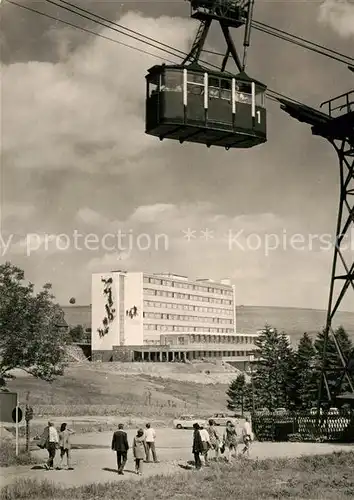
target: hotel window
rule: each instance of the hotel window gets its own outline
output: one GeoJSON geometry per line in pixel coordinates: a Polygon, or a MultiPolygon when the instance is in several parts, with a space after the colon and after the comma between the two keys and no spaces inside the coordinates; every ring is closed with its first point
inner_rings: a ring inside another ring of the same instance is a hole
{"type": "Polygon", "coordinates": [[[150,283],[150,278],[146,277],[143,278],[143,283],[150,283]]]}

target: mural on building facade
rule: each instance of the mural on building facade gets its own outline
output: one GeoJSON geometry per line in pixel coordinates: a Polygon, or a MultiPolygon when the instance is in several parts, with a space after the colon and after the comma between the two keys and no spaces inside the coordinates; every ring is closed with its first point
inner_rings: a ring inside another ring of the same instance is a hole
{"type": "Polygon", "coordinates": [[[112,285],[113,281],[111,277],[107,279],[103,278],[101,280],[104,284],[103,289],[103,293],[106,297],[106,302],[105,307],[106,315],[102,321],[103,328],[98,328],[97,331],[100,337],[101,338],[109,333],[109,326],[113,321],[115,317],[116,309],[112,306],[114,306],[112,289],[112,285]]]}
{"type": "Polygon", "coordinates": [[[138,310],[136,306],[135,305],[131,308],[126,310],[126,316],[130,317],[132,319],[137,316],[138,316],[138,310]]]}

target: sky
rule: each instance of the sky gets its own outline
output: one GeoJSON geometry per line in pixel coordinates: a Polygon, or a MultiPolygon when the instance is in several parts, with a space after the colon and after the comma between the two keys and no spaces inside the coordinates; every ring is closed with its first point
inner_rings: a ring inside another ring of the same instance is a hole
{"type": "MultiPolygon", "coordinates": [[[[327,308],[332,252],[329,240],[335,229],[339,182],[337,159],[334,150],[324,139],[312,135],[309,126],[299,123],[281,110],[278,104],[268,101],[268,140],[266,144],[247,150],[229,150],[159,140],[144,133],[145,77],[148,68],[172,57],[120,34],[67,12],[45,1],[17,0],[22,4],[152,53],[146,54],[26,11],[3,0],[0,5],[1,106],[1,220],[0,260],[11,262],[25,270],[26,277],[38,286],[51,281],[57,300],[65,306],[73,296],[78,304],[90,304],[91,273],[116,270],[177,273],[195,278],[230,279],[236,284],[237,304],[327,308]]],[[[345,65],[270,36],[253,30],[248,59],[247,73],[277,91],[317,108],[323,101],[353,89],[353,75],[345,65]]],[[[346,1],[255,1],[255,19],[314,41],[353,57],[354,23],[354,3],[346,1]]],[[[187,52],[199,23],[189,17],[189,4],[184,1],[129,2],[74,0],[77,4],[103,17],[187,52]]],[[[224,51],[224,43],[216,26],[208,39],[207,48],[217,51],[224,51]]],[[[343,310],[354,311],[353,295],[350,290],[342,305],[343,310]]],[[[350,259],[354,252],[354,232],[345,253],[350,259]]]]}

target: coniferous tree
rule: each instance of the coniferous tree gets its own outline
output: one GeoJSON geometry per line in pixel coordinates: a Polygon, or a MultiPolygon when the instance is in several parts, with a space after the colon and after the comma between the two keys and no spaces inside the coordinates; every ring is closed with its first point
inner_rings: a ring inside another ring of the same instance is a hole
{"type": "MultiPolygon", "coordinates": [[[[340,388],[340,369],[342,368],[342,364],[333,338],[333,335],[329,334],[327,343],[326,354],[326,376],[330,392],[334,394],[338,392],[344,392],[349,389],[345,377],[340,388]]],[[[353,344],[346,331],[341,325],[340,327],[336,329],[335,334],[342,353],[346,361],[352,358],[353,350],[353,344]]],[[[320,370],[322,366],[322,358],[325,335],[325,331],[318,333],[315,343],[316,355],[318,365],[320,370]]]]}
{"type": "Polygon", "coordinates": [[[304,410],[309,409],[315,405],[317,398],[318,392],[319,374],[318,365],[316,357],[316,350],[312,340],[308,334],[305,332],[299,343],[295,356],[295,361],[294,384],[296,392],[296,402],[295,406],[304,410]]]}
{"type": "Polygon", "coordinates": [[[229,399],[227,401],[227,408],[234,411],[238,409],[242,410],[241,411],[242,416],[244,412],[250,410],[252,406],[252,389],[251,384],[246,381],[246,376],[242,373],[237,376],[237,378],[232,381],[226,393],[229,399]]]}
{"type": "Polygon", "coordinates": [[[289,375],[289,369],[293,354],[288,338],[284,333],[280,333],[275,329],[267,325],[256,342],[258,360],[256,364],[256,369],[254,373],[254,386],[256,403],[258,407],[265,407],[271,411],[279,407],[284,407],[288,408],[290,403],[289,394],[289,386],[290,382],[289,375]]]}

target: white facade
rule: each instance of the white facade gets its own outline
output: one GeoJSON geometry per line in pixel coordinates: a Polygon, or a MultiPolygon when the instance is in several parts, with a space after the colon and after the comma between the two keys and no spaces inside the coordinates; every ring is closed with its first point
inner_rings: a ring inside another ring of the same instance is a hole
{"type": "Polygon", "coordinates": [[[108,273],[95,273],[92,277],[92,351],[111,351],[114,346],[160,345],[160,335],[173,334],[179,335],[188,334],[222,336],[236,335],[235,287],[227,280],[216,282],[209,280],[192,281],[185,277],[171,274],[147,274],[140,272],[126,272],[116,271],[108,273]],[[110,292],[103,293],[107,284],[101,280],[111,280],[109,286],[110,292]],[[108,294],[110,293],[113,303],[110,309],[108,302],[108,294]],[[106,331],[100,338],[99,329],[106,331]],[[108,318],[108,324],[103,325],[104,318],[108,318]],[[109,312],[113,309],[114,313],[109,312]]]}

